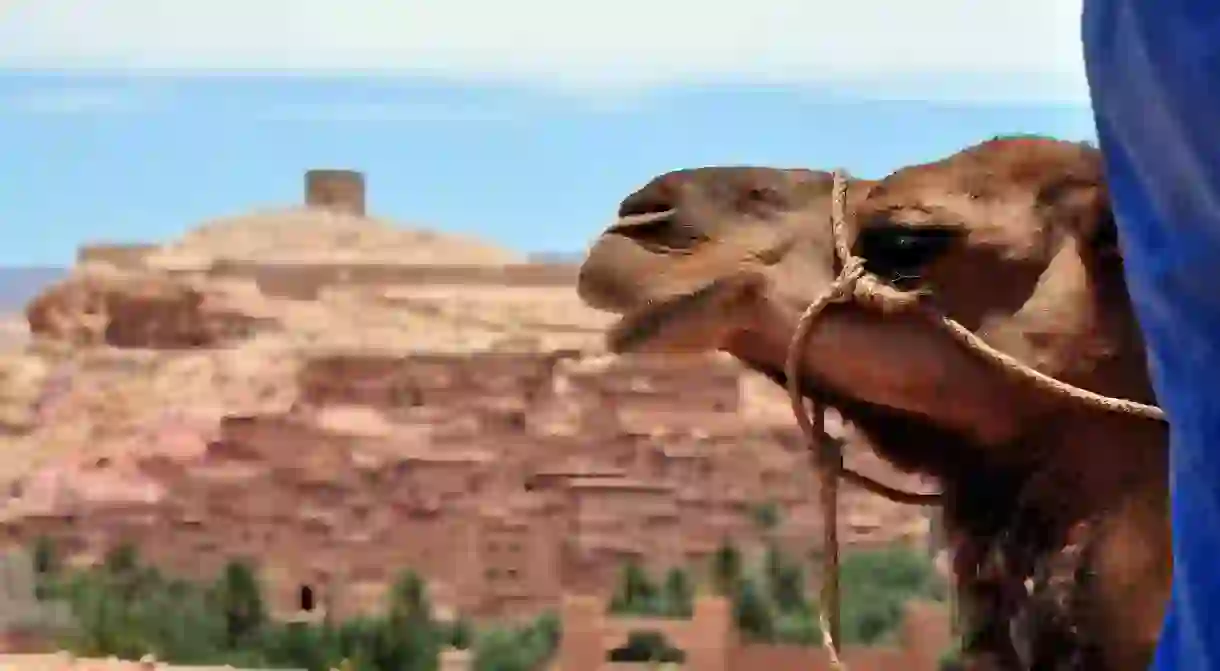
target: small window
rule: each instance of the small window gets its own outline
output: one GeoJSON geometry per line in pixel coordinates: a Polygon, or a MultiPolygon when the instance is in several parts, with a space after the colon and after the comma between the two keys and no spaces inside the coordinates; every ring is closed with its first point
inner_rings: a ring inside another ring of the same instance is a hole
{"type": "Polygon", "coordinates": [[[312,588],[307,585],[301,585],[299,592],[299,607],[301,611],[308,612],[312,612],[315,608],[315,596],[312,588]]]}

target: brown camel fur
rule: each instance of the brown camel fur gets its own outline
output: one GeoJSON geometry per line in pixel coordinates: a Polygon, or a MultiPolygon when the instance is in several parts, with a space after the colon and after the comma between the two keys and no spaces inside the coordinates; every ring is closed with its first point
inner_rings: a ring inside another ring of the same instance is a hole
{"type": "MultiPolygon", "coordinates": [[[[916,313],[884,314],[858,303],[832,304],[814,327],[802,364],[804,394],[837,407],[894,465],[940,479],[958,592],[968,623],[965,657],[973,669],[1145,669],[1157,640],[1172,573],[1167,502],[1167,428],[1161,422],[1092,409],[1034,387],[959,344],[934,322],[916,313]]],[[[1046,374],[1103,394],[1153,403],[1142,345],[1129,303],[1099,155],[1091,146],[1023,136],[989,141],[937,162],[905,168],[877,183],[853,181],[849,192],[853,251],[874,275],[900,289],[915,291],[993,345],[1046,374]]],[[[581,269],[578,291],[588,304],[624,315],[607,337],[614,351],[726,351],[782,384],[785,352],[801,312],[836,276],[829,215],[829,173],[761,168],[703,168],[662,174],[622,201],[619,220],[596,241],[581,269]]]]}

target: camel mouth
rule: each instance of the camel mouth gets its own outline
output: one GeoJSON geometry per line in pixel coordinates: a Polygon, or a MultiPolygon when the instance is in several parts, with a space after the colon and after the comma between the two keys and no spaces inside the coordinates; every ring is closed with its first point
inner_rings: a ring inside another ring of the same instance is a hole
{"type": "Polygon", "coordinates": [[[616,354],[643,352],[691,353],[718,350],[737,327],[733,308],[744,307],[746,300],[763,286],[765,280],[759,273],[745,272],[715,279],[694,290],[648,302],[645,306],[626,313],[611,327],[606,336],[607,349],[616,354]]]}

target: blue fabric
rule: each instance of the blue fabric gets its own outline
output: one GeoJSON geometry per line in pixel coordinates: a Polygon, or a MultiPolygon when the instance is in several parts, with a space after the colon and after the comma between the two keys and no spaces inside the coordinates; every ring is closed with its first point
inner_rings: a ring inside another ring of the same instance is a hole
{"type": "Polygon", "coordinates": [[[1220,669],[1220,0],[1085,0],[1083,39],[1095,119],[1117,217],[1129,284],[1149,351],[1150,366],[1159,401],[1171,420],[1171,480],[1175,567],[1174,589],[1155,663],[1157,671],[1220,669]]]}

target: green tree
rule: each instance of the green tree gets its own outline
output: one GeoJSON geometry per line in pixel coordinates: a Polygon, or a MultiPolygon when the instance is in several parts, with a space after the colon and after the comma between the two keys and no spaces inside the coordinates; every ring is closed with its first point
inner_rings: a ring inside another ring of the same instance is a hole
{"type": "Polygon", "coordinates": [[[463,617],[459,617],[452,622],[448,627],[446,644],[456,649],[463,650],[470,648],[473,638],[473,629],[471,623],[463,617]]]}
{"type": "Polygon", "coordinates": [[[132,544],[124,543],[113,548],[105,554],[99,578],[110,586],[114,591],[112,596],[121,600],[123,609],[129,609],[134,603],[139,601],[139,595],[151,589],[155,590],[161,581],[159,573],[154,567],[142,565],[139,558],[138,550],[132,544]]]}
{"type": "Polygon", "coordinates": [[[237,560],[228,563],[213,587],[213,594],[218,608],[225,622],[225,644],[230,649],[238,649],[251,642],[260,632],[266,621],[266,612],[257,577],[251,565],[244,561],[237,560]]]}
{"type": "Polygon", "coordinates": [[[765,501],[765,502],[754,504],[750,510],[750,515],[754,523],[760,530],[769,535],[777,529],[781,521],[782,515],[778,503],[774,501],[765,501]]]}
{"type": "Polygon", "coordinates": [[[474,671],[536,671],[544,667],[557,648],[560,636],[559,621],[555,614],[547,612],[535,619],[532,623],[520,628],[494,628],[477,637],[474,658],[474,671]]]}
{"type": "Polygon", "coordinates": [[[306,669],[310,671],[326,671],[331,661],[326,653],[323,637],[323,631],[307,622],[290,622],[271,628],[268,632],[263,643],[267,660],[271,665],[306,669]]]}
{"type": "Polygon", "coordinates": [[[80,577],[71,587],[70,592],[74,598],[72,603],[78,626],[73,647],[88,655],[95,656],[115,656],[127,658],[137,658],[150,648],[140,630],[132,600],[118,588],[107,574],[80,577]]]}
{"type": "Polygon", "coordinates": [[[906,602],[916,598],[941,599],[945,594],[945,587],[927,554],[899,545],[879,549],[857,550],[845,553],[841,565],[843,639],[845,643],[872,644],[884,642],[899,626],[904,615],[906,602]]]}
{"type": "Polygon", "coordinates": [[[562,635],[560,618],[555,612],[547,611],[535,618],[528,628],[529,636],[537,645],[539,650],[548,656],[557,649],[562,635]]]}
{"type": "Polygon", "coordinates": [[[373,660],[380,669],[401,669],[405,671],[425,671],[436,668],[440,644],[439,632],[431,616],[431,607],[424,581],[415,572],[408,570],[401,573],[389,591],[387,621],[375,640],[373,660]]]}
{"type": "Polygon", "coordinates": [[[733,605],[733,615],[737,627],[747,639],[762,642],[774,641],[776,615],[772,605],[765,592],[754,579],[747,577],[741,580],[736,590],[733,605]]]}
{"type": "Polygon", "coordinates": [[[40,600],[49,598],[54,588],[55,579],[59,572],[59,559],[57,549],[53,540],[45,536],[39,536],[34,542],[31,555],[31,561],[35,574],[35,597],[40,600]]]}
{"type": "Polygon", "coordinates": [[[778,615],[775,621],[775,631],[774,640],[779,643],[808,646],[818,645],[822,642],[821,630],[815,614],[811,608],[801,610],[778,615]]]}
{"type": "Polygon", "coordinates": [[[145,594],[141,603],[144,614],[141,618],[141,628],[146,631],[150,649],[159,659],[170,660],[177,664],[207,665],[225,663],[247,666],[263,666],[260,647],[261,641],[252,640],[239,647],[228,645],[228,623],[211,594],[199,586],[180,581],[168,581],[157,589],[145,594]]]}
{"type": "Polygon", "coordinates": [[[693,610],[694,588],[688,572],[680,567],[671,567],[666,574],[662,589],[663,614],[674,617],[690,617],[693,610]]]}
{"type": "Polygon", "coordinates": [[[134,571],[139,565],[138,551],[133,544],[123,543],[109,550],[104,556],[103,565],[106,571],[112,575],[128,574],[134,571]]]}
{"type": "Polygon", "coordinates": [[[473,671],[533,671],[537,662],[536,652],[521,644],[521,638],[519,633],[507,628],[496,628],[487,632],[479,638],[475,651],[473,662],[473,671]]]}
{"type": "Polygon", "coordinates": [[[350,667],[355,671],[379,671],[374,661],[375,651],[380,630],[386,625],[380,618],[358,617],[343,621],[335,630],[336,646],[341,659],[347,659],[350,667]]]}
{"type": "Polygon", "coordinates": [[[632,561],[627,563],[622,567],[619,580],[609,606],[611,612],[640,615],[655,614],[659,611],[659,591],[646,572],[638,563],[632,561]]]}
{"type": "Polygon", "coordinates": [[[743,564],[740,551],[726,538],[717,549],[712,558],[711,576],[715,592],[722,596],[731,596],[739,585],[743,574],[743,564]]]}
{"type": "Polygon", "coordinates": [[[775,544],[770,544],[764,556],[764,570],[767,580],[770,596],[781,613],[799,612],[807,607],[806,601],[804,573],[800,565],[793,561],[775,544]]]}
{"type": "Polygon", "coordinates": [[[31,560],[35,571],[39,576],[51,576],[59,570],[59,557],[55,542],[47,536],[40,536],[34,541],[31,560]]]}
{"type": "Polygon", "coordinates": [[[401,573],[393,584],[389,593],[388,613],[391,621],[397,625],[408,626],[414,624],[430,622],[431,618],[431,608],[427,593],[426,585],[421,577],[413,571],[407,570],[401,573]]]}

